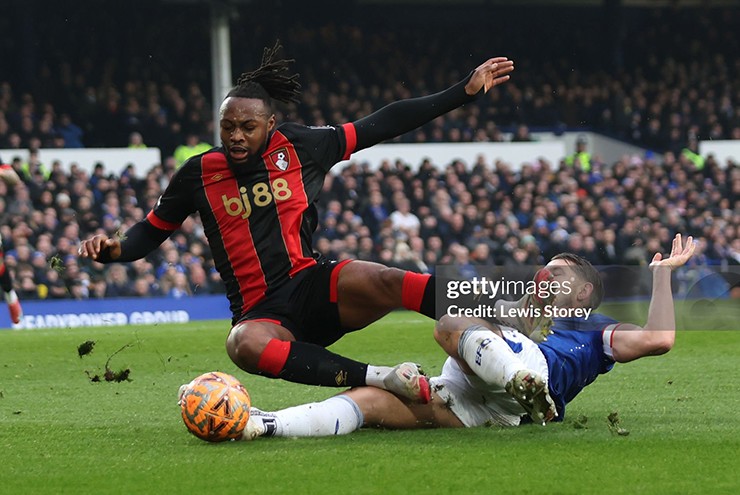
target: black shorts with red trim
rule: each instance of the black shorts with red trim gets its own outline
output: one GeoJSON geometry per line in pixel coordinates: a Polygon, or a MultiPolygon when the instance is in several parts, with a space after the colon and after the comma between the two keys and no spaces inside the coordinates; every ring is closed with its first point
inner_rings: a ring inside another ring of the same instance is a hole
{"type": "Polygon", "coordinates": [[[294,278],[273,291],[244,315],[238,322],[258,320],[275,322],[291,332],[297,341],[311,343],[327,347],[355,329],[345,328],[340,323],[337,299],[337,284],[339,273],[344,265],[352,260],[336,261],[320,260],[317,264],[302,271],[294,278]]]}

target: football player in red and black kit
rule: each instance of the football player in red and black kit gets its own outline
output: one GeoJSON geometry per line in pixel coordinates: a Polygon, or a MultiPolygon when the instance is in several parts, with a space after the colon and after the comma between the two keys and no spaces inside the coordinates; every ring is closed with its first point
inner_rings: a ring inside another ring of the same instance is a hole
{"type": "MultiPolygon", "coordinates": [[[[17,295],[14,290],[10,271],[5,264],[2,242],[2,238],[0,235],[0,288],[8,305],[11,320],[13,324],[19,324],[23,316],[23,312],[17,295]]],[[[10,165],[2,163],[2,159],[0,159],[0,180],[5,183],[9,188],[21,182],[20,176],[10,165]]]]}
{"type": "Polygon", "coordinates": [[[316,203],[325,177],[333,165],[358,151],[412,130],[476,98],[508,79],[514,63],[504,57],[490,58],[459,83],[437,94],[395,102],[357,121],[334,127],[308,127],[290,122],[277,125],[271,101],[297,101],[300,88],[296,74],[288,74],[290,60],[274,60],[279,46],[265,52],[260,69],[242,75],[219,107],[221,146],[189,159],[173,177],[161,198],[146,218],[127,231],[121,240],[98,235],[81,243],[79,254],[102,263],[132,261],[146,256],[172,234],[189,215],[197,211],[201,217],[216,266],[226,287],[234,320],[226,345],[230,358],[246,372],[307,384],[339,387],[373,385],[421,402],[430,400],[429,383],[412,362],[393,367],[366,365],[324,349],[347,333],[364,327],[397,308],[407,308],[435,318],[434,278],[366,261],[336,262],[314,255],[310,238],[317,225],[316,203]]]}

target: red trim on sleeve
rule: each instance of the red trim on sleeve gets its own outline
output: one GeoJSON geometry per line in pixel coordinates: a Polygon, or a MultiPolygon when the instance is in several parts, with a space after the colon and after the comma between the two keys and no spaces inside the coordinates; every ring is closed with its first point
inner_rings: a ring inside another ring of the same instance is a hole
{"type": "Polygon", "coordinates": [[[404,276],[402,284],[402,304],[404,308],[417,312],[421,311],[420,310],[425,290],[432,275],[426,274],[422,274],[411,272],[407,272],[404,276]]]}
{"type": "Polygon", "coordinates": [[[150,211],[146,217],[149,222],[155,227],[161,230],[172,231],[176,230],[182,225],[178,223],[168,222],[161,219],[153,212],[155,211],[150,211]]]}
{"type": "Polygon", "coordinates": [[[609,346],[612,350],[613,352],[613,345],[614,333],[617,329],[622,323],[621,322],[616,324],[615,325],[610,335],[610,339],[609,346]]]}
{"type": "Polygon", "coordinates": [[[347,123],[342,125],[343,130],[344,129],[346,144],[346,148],[343,160],[349,159],[351,154],[355,151],[357,144],[357,139],[356,130],[353,123],[347,123]]]}
{"type": "Polygon", "coordinates": [[[12,169],[12,166],[9,164],[0,164],[0,169],[7,170],[12,169]]]}
{"type": "Polygon", "coordinates": [[[329,299],[331,303],[336,303],[338,299],[338,282],[339,274],[343,267],[347,264],[353,260],[343,260],[336,265],[332,271],[330,279],[330,292],[329,299]]]}
{"type": "Polygon", "coordinates": [[[268,373],[273,376],[278,376],[287,361],[291,346],[291,342],[287,341],[283,341],[273,338],[268,343],[260,356],[257,366],[257,370],[268,373]]]}

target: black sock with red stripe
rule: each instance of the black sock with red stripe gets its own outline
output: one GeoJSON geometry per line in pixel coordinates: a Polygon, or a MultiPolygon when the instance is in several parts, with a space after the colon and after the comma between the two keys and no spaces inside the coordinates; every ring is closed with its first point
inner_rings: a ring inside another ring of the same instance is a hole
{"type": "Polygon", "coordinates": [[[331,352],[318,345],[302,342],[291,342],[272,339],[267,345],[260,357],[258,368],[261,373],[267,376],[279,378],[292,382],[313,385],[340,387],[364,386],[368,365],[344,357],[331,352]]]}
{"type": "Polygon", "coordinates": [[[402,304],[404,308],[417,312],[433,319],[437,319],[435,298],[436,292],[435,288],[436,280],[434,276],[427,274],[422,274],[410,272],[406,272],[403,279],[402,292],[402,304]]]}

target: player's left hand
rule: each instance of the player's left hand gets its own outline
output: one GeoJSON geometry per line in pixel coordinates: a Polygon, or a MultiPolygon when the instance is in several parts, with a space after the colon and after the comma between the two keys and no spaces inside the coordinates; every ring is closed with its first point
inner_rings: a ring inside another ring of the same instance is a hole
{"type": "Polygon", "coordinates": [[[684,265],[691,257],[695,249],[695,244],[692,236],[689,235],[684,246],[680,232],[673,239],[670,256],[664,259],[661,253],[656,253],[653,258],[649,266],[652,270],[657,267],[668,267],[672,270],[684,265]]]}
{"type": "Polygon", "coordinates": [[[514,62],[505,57],[496,57],[488,60],[476,68],[470,80],[465,86],[465,90],[467,94],[472,96],[477,94],[482,88],[486,93],[493,87],[508,81],[510,77],[509,75],[514,69],[514,62]]]}

